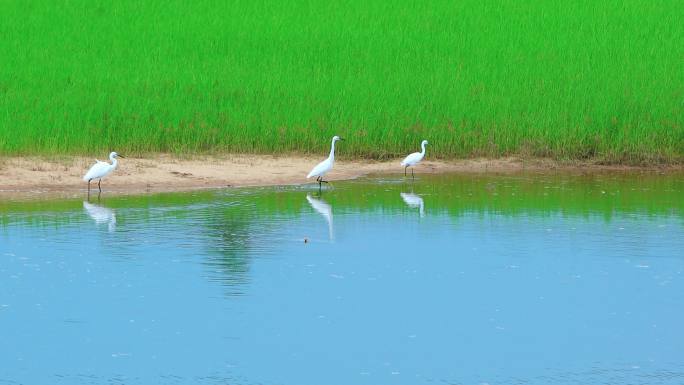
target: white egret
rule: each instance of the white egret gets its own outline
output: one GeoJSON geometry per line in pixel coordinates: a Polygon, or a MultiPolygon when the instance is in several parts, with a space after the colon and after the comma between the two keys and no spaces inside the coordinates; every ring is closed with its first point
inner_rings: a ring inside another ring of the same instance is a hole
{"type": "Polygon", "coordinates": [[[332,140],[330,153],[328,158],[315,166],[307,176],[307,180],[312,177],[317,177],[317,181],[319,184],[319,190],[321,187],[321,183],[329,183],[323,180],[323,176],[332,169],[334,162],[334,155],[335,145],[336,141],[341,140],[345,140],[337,136],[333,136],[332,140]]]}
{"type": "Polygon", "coordinates": [[[423,198],[413,193],[405,193],[401,192],[400,195],[403,200],[409,207],[414,208],[418,208],[420,217],[424,217],[424,203],[423,198]]]}
{"type": "Polygon", "coordinates": [[[306,198],[310,205],[315,210],[325,218],[328,224],[329,235],[329,239],[333,241],[333,221],[332,206],[323,200],[321,199],[317,199],[307,194],[306,198]]]}
{"type": "Polygon", "coordinates": [[[83,180],[88,182],[88,195],[90,192],[90,182],[95,179],[99,179],[98,184],[99,191],[101,192],[101,181],[111,173],[115,170],[118,164],[117,158],[125,158],[115,152],[110,152],[109,158],[112,163],[103,162],[96,159],[96,163],[92,166],[84,176],[83,180]]]}
{"type": "Polygon", "coordinates": [[[408,167],[412,167],[412,177],[414,177],[414,171],[413,167],[417,164],[424,158],[426,150],[425,146],[429,143],[427,140],[423,140],[421,144],[422,151],[413,153],[407,156],[400,164],[405,167],[405,177],[406,175],[406,171],[408,167]]]}

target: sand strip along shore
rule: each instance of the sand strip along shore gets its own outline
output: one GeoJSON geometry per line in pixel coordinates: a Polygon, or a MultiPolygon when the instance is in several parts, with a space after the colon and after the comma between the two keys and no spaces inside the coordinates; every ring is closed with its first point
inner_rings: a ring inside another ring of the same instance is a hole
{"type": "MultiPolygon", "coordinates": [[[[301,184],[315,182],[305,177],[312,167],[325,157],[272,156],[268,155],[236,155],[196,157],[189,159],[181,159],[168,155],[156,155],[151,158],[132,158],[120,159],[119,168],[108,178],[103,181],[103,190],[110,194],[135,194],[157,192],[184,191],[212,188],[301,184]]],[[[73,197],[82,195],[88,186],[81,179],[95,159],[81,157],[53,160],[46,158],[20,157],[0,158],[0,199],[28,199],[48,196],[73,197]]],[[[416,173],[442,173],[446,172],[479,173],[485,172],[512,173],[524,171],[547,172],[563,171],[572,172],[637,171],[667,172],[684,170],[683,166],[672,166],[648,168],[586,164],[562,164],[548,160],[523,160],[515,158],[479,159],[444,161],[424,161],[415,168],[416,173]]],[[[326,177],[331,181],[357,178],[368,174],[402,174],[403,170],[400,159],[389,161],[336,161],[334,169],[326,177]]]]}

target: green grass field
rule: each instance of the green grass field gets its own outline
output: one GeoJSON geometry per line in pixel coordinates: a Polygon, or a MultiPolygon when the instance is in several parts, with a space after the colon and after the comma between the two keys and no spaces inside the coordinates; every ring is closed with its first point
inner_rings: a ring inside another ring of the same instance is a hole
{"type": "Polygon", "coordinates": [[[121,153],[189,152],[325,153],[335,133],[350,139],[339,147],[342,155],[384,158],[418,150],[420,139],[430,139],[429,156],[442,158],[517,155],[632,163],[684,162],[684,8],[680,0],[573,1],[563,0],[523,0],[401,1],[351,0],[344,2],[286,1],[152,1],[48,1],[0,0],[0,154],[102,154],[114,148],[121,153]]]}

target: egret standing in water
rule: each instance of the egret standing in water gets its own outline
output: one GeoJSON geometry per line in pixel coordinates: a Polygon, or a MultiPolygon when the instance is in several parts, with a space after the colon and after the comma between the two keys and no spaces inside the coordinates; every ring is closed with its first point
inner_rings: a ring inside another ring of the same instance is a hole
{"type": "Polygon", "coordinates": [[[88,194],[90,194],[90,182],[95,179],[99,179],[98,184],[99,191],[101,192],[101,181],[116,169],[118,164],[117,158],[125,158],[115,152],[111,152],[109,158],[112,163],[103,162],[96,159],[96,163],[92,166],[84,176],[83,180],[88,182],[88,194]]]}
{"type": "Polygon", "coordinates": [[[428,144],[428,140],[423,140],[421,144],[422,150],[421,152],[416,152],[409,155],[401,162],[401,165],[405,167],[405,177],[407,171],[406,171],[408,167],[412,167],[412,176],[414,179],[414,171],[413,167],[417,164],[424,158],[426,150],[425,146],[428,144]]]}
{"type": "Polygon", "coordinates": [[[329,183],[323,180],[323,176],[332,169],[334,162],[334,157],[335,145],[336,141],[341,140],[345,140],[337,136],[333,136],[332,140],[330,153],[328,158],[315,166],[307,176],[307,180],[308,179],[315,176],[317,181],[319,184],[319,190],[323,183],[329,183]]]}

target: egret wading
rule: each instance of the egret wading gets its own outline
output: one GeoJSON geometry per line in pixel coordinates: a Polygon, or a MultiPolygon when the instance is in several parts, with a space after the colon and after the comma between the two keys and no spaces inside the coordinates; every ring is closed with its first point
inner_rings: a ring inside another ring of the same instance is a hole
{"type": "Polygon", "coordinates": [[[339,140],[345,140],[337,136],[333,136],[332,140],[330,153],[328,158],[315,166],[307,176],[307,180],[312,177],[317,177],[317,181],[319,184],[319,190],[321,189],[322,183],[328,183],[327,181],[323,180],[323,176],[327,173],[332,169],[334,163],[334,159],[335,143],[339,140]]]}
{"type": "Polygon", "coordinates": [[[421,144],[422,151],[413,153],[407,156],[400,164],[405,167],[405,177],[407,174],[407,168],[412,166],[412,176],[414,179],[414,171],[413,167],[417,164],[424,158],[426,150],[426,146],[429,142],[427,140],[423,140],[421,144]]]}
{"type": "Polygon", "coordinates": [[[99,179],[98,184],[99,191],[101,192],[101,181],[116,169],[118,164],[117,158],[126,158],[120,155],[115,152],[109,154],[109,158],[112,163],[103,162],[96,159],[96,163],[92,166],[84,176],[83,180],[88,182],[88,194],[90,194],[90,182],[95,179],[99,179]]]}

